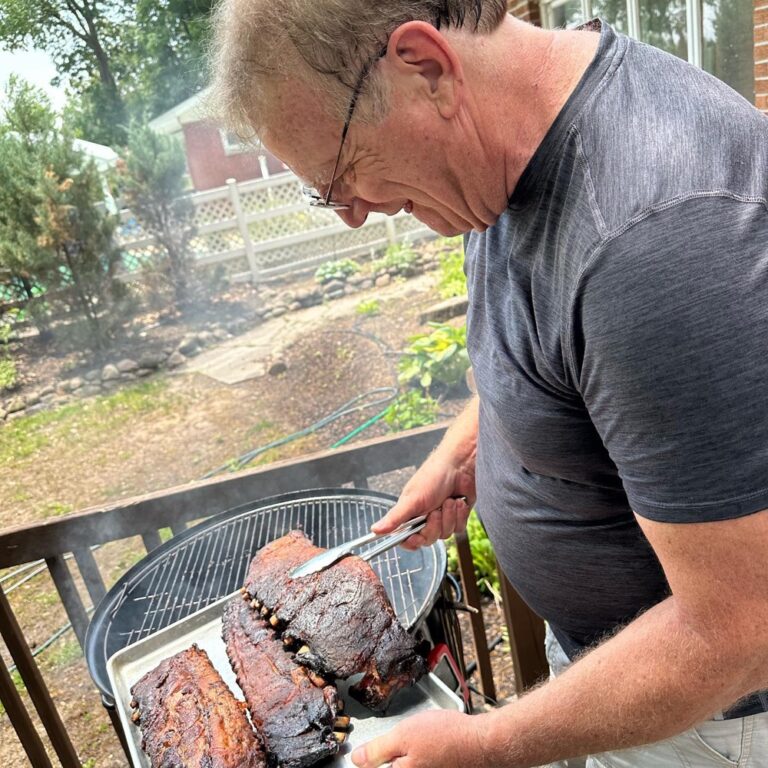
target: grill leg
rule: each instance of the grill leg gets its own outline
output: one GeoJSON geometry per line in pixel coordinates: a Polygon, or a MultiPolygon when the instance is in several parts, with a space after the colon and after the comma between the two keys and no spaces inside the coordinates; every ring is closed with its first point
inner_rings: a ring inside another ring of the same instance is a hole
{"type": "Polygon", "coordinates": [[[114,729],[119,739],[128,762],[128,766],[132,764],[132,758],[130,753],[126,736],[114,704],[107,701],[102,697],[102,702],[109,716],[114,729]]]}

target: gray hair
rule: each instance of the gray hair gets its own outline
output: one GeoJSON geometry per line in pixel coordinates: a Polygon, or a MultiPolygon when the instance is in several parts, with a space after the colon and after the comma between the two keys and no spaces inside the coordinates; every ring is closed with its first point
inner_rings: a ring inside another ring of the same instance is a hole
{"type": "MultiPolygon", "coordinates": [[[[489,34],[500,25],[508,9],[505,0],[315,0],[220,0],[213,17],[213,35],[209,58],[212,78],[211,110],[217,118],[246,139],[258,137],[264,130],[274,89],[282,80],[299,78],[323,95],[328,104],[328,114],[343,119],[354,87],[385,49],[390,35],[401,24],[415,20],[428,22],[437,28],[467,28],[478,34],[489,34]]],[[[385,84],[373,72],[365,81],[366,99],[358,107],[357,118],[370,122],[379,120],[386,112],[388,100],[385,84]]]]}

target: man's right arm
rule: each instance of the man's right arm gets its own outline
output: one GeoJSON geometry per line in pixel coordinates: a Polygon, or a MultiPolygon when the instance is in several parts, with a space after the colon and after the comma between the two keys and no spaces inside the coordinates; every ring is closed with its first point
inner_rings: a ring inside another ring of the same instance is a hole
{"type": "Polygon", "coordinates": [[[455,531],[464,531],[468,516],[476,498],[475,475],[479,413],[479,399],[475,396],[446,432],[443,439],[406,485],[397,503],[384,518],[371,528],[377,533],[387,533],[406,521],[424,514],[429,514],[427,524],[421,532],[409,538],[404,544],[408,549],[432,544],[439,538],[449,538],[455,531]],[[466,497],[466,501],[457,497],[466,497]]]}

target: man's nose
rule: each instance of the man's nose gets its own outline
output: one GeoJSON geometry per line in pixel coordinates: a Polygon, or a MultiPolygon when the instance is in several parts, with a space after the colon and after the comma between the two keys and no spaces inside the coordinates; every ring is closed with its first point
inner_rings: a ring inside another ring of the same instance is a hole
{"type": "Polygon", "coordinates": [[[371,204],[359,198],[353,198],[348,209],[338,210],[336,212],[346,225],[352,228],[359,228],[365,223],[372,208],[371,204]]]}

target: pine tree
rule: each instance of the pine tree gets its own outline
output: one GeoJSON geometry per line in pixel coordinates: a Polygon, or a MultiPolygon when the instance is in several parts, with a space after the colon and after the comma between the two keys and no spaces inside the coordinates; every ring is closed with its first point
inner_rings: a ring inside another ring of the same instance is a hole
{"type": "Polygon", "coordinates": [[[175,139],[155,133],[147,126],[134,126],[130,133],[126,160],[123,169],[123,202],[131,209],[144,230],[153,236],[162,248],[160,268],[172,285],[177,306],[183,306],[188,298],[190,264],[189,243],[195,233],[193,204],[185,193],[186,163],[182,147],[175,139]]]}

